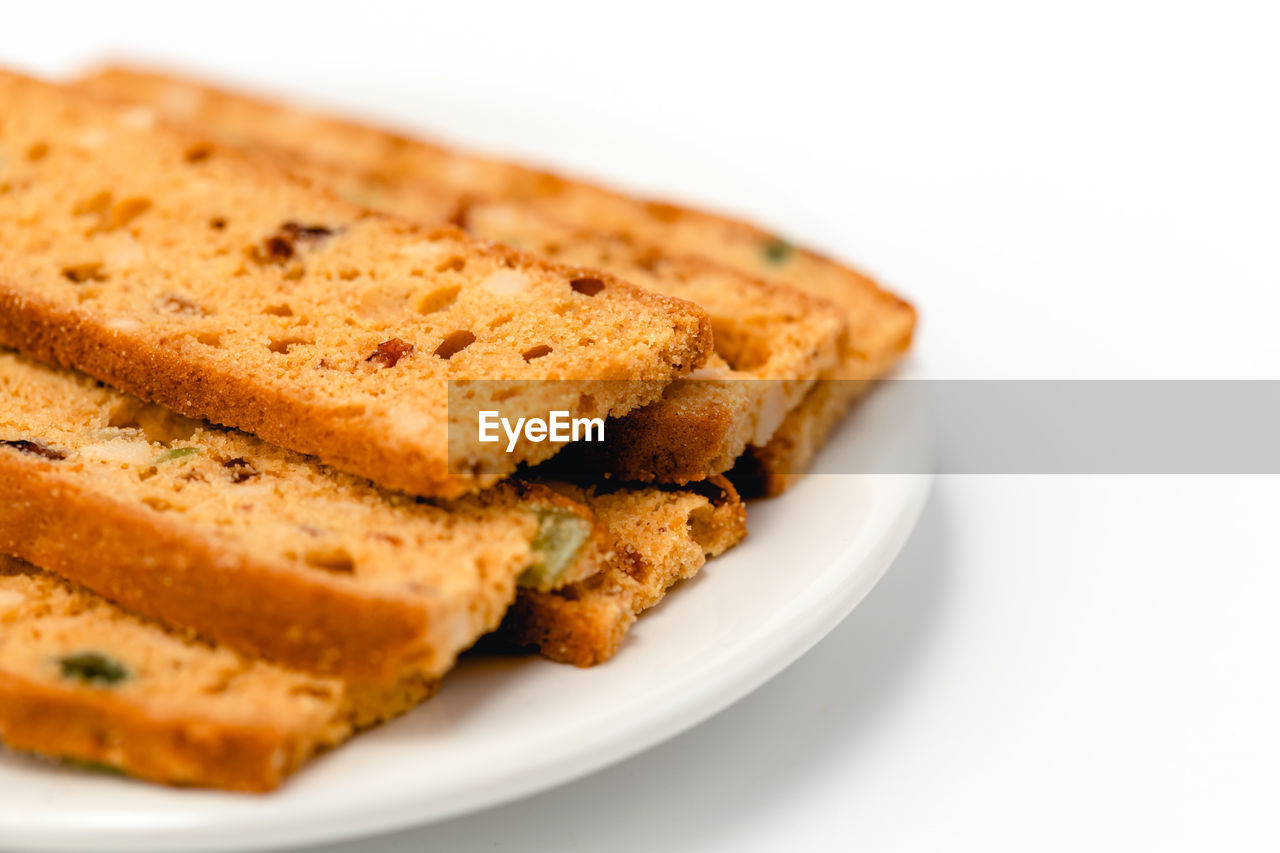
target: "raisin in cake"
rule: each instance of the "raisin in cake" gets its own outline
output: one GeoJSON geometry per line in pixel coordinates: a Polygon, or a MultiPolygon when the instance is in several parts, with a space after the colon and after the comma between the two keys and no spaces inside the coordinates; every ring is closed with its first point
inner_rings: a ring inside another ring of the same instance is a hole
{"type": "Polygon", "coordinates": [[[410,669],[435,677],[446,670],[459,652],[498,624],[521,583],[545,589],[583,578],[602,564],[610,543],[588,510],[540,486],[509,481],[487,492],[439,505],[391,492],[238,432],[183,418],[64,369],[48,367],[8,351],[0,353],[0,550],[48,568],[134,610],[243,651],[311,671],[387,681],[410,669]]]}
{"type": "Polygon", "coordinates": [[[829,374],[844,353],[846,319],[839,305],[784,284],[766,281],[687,252],[622,234],[563,223],[525,200],[494,202],[484,182],[455,181],[425,169],[382,169],[393,148],[422,145],[380,132],[192,84],[118,71],[87,79],[87,90],[120,98],[219,139],[273,154],[279,161],[354,200],[425,222],[454,221],[474,234],[578,265],[594,266],[657,291],[697,303],[709,312],[723,364],[714,373],[741,386],[731,390],[725,382],[668,390],[665,400],[628,415],[609,435],[608,447],[595,447],[585,463],[621,479],[687,482],[726,470],[748,445],[763,446],[820,375],[829,374]]]}
{"type": "Polygon", "coordinates": [[[574,416],[615,417],[659,398],[666,384],[701,365],[712,349],[710,323],[701,308],[638,288],[601,272],[547,262],[446,229],[429,229],[352,205],[250,156],[139,119],[136,112],[17,75],[0,74],[0,342],[74,368],[190,416],[235,426],[393,488],[421,495],[452,496],[490,484],[521,462],[534,463],[555,454],[557,443],[522,440],[511,454],[500,444],[480,444],[473,428],[449,430],[448,380],[523,379],[513,395],[490,404],[513,418],[563,410],[574,416]]]}

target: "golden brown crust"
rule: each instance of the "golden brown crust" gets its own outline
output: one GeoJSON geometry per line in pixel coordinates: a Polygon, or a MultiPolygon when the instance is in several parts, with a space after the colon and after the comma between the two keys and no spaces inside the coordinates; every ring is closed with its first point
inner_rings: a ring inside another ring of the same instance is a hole
{"type": "Polygon", "coordinates": [[[585,668],[603,663],[616,654],[627,632],[638,616],[619,598],[599,598],[582,601],[569,599],[552,593],[522,592],[509,610],[501,634],[517,646],[535,647],[544,656],[554,661],[585,668]]]}
{"type": "Polygon", "coordinates": [[[517,579],[550,552],[536,544],[542,511],[556,507],[585,539],[554,577],[547,573],[545,585],[581,581],[605,561],[611,542],[591,511],[537,484],[510,481],[442,507],[391,493],[245,435],[183,419],[69,372],[0,351],[0,380],[7,396],[0,431],[0,550],[49,568],[131,609],[243,651],[305,670],[385,683],[407,671],[436,676],[448,669],[459,652],[497,625],[515,595],[517,579]]]}
{"type": "Polygon", "coordinates": [[[298,673],[201,642],[125,612],[91,592],[12,558],[0,556],[0,740],[13,749],[124,773],[160,783],[253,791],[271,790],[310,757],[429,698],[437,683],[414,675],[387,686],[353,684],[298,673]]]}
{"type": "Polygon", "coordinates": [[[616,652],[639,615],[659,602],[675,584],[696,574],[710,557],[718,555],[740,542],[747,534],[745,508],[731,483],[722,476],[681,487],[632,486],[583,488],[561,483],[554,487],[592,507],[613,536],[614,556],[608,566],[595,576],[553,592],[521,591],[498,633],[505,640],[519,646],[536,646],[545,657],[584,668],[608,661],[616,652]]]}
{"type": "Polygon", "coordinates": [[[618,482],[680,484],[703,480],[727,470],[747,447],[757,420],[745,413],[755,403],[751,382],[740,375],[726,373],[735,377],[723,380],[695,379],[679,380],[667,388],[661,401],[638,409],[609,423],[604,442],[576,442],[544,466],[551,476],[563,475],[572,479],[574,471],[594,471],[618,482]]]}
{"type": "Polygon", "coordinates": [[[260,142],[290,147],[290,141],[305,136],[320,160],[357,166],[385,183],[406,180],[432,180],[470,199],[517,201],[550,216],[621,240],[655,244],[670,253],[703,258],[752,276],[786,284],[833,301],[847,312],[852,340],[851,363],[879,348],[882,327],[887,338],[901,340],[903,327],[914,327],[914,312],[908,304],[865,275],[818,252],[793,245],[754,224],[728,216],[693,209],[666,200],[632,197],[608,188],[525,165],[462,152],[391,131],[313,113],[301,114],[281,105],[226,93],[180,76],[116,67],[86,75],[77,85],[98,94],[154,106],[179,120],[206,121],[260,142]],[[288,112],[291,121],[263,128],[272,113],[288,112]]]}
{"type": "Polygon", "coordinates": [[[286,733],[254,725],[210,727],[198,720],[156,719],[143,708],[106,693],[60,688],[28,681],[0,672],[0,738],[12,749],[116,767],[134,776],[163,783],[259,792],[273,789],[307,757],[303,745],[286,733]]]}
{"type": "Polygon", "coordinates": [[[234,425],[265,440],[320,458],[338,469],[361,474],[391,489],[450,497],[492,485],[498,476],[450,475],[446,458],[418,452],[411,457],[388,458],[372,443],[351,441],[344,426],[352,417],[343,407],[321,408],[308,401],[282,394],[267,398],[251,376],[219,371],[208,363],[175,360],[173,352],[140,345],[74,313],[37,300],[0,290],[0,344],[18,349],[43,361],[76,369],[127,392],[162,405],[186,416],[234,425]]]}
{"type": "Polygon", "coordinates": [[[440,671],[447,659],[437,659],[427,638],[432,620],[448,617],[406,601],[366,594],[294,571],[273,571],[271,564],[228,553],[224,545],[197,539],[142,512],[43,475],[56,463],[0,452],[0,494],[6,498],[7,511],[0,514],[0,549],[90,588],[129,609],[156,614],[171,624],[192,628],[211,639],[258,656],[308,670],[383,681],[398,675],[407,660],[420,660],[428,670],[440,671]]]}
{"type": "MultiPolygon", "coordinates": [[[[132,127],[125,112],[44,84],[0,72],[13,126],[29,137],[48,136],[56,142],[39,162],[23,162],[11,199],[0,195],[0,218],[16,226],[37,206],[44,228],[64,227],[57,243],[14,236],[0,278],[0,342],[78,368],[188,415],[234,425],[387,485],[417,494],[449,497],[487,486],[495,477],[450,475],[445,437],[445,377],[644,381],[582,385],[599,414],[618,415],[658,398],[665,383],[703,363],[712,348],[710,321],[700,309],[580,267],[555,265],[511,249],[478,241],[453,228],[424,229],[347,204],[254,158],[169,129],[132,127]],[[393,324],[375,317],[338,319],[333,300],[359,302],[394,272],[413,273],[408,260],[393,268],[386,256],[425,248],[454,255],[467,271],[424,263],[416,280],[433,293],[460,287],[466,300],[430,310],[403,302],[393,324]],[[146,263],[112,279],[111,264],[66,265],[63,252],[104,252],[123,234],[146,248],[146,263]],[[240,204],[243,224],[210,229],[207,197],[180,179],[181,168],[206,170],[227,204],[240,204]],[[418,351],[401,365],[371,377],[357,369],[374,343],[406,338],[418,351]],[[156,299],[174,276],[193,295],[210,302],[187,316],[157,316],[156,299]],[[79,192],[75,182],[94,168],[93,182],[124,181],[118,194],[150,194],[116,201],[105,191],[66,208],[60,192],[79,192]],[[297,248],[269,230],[300,227],[290,218],[327,223],[303,265],[297,248]],[[482,333],[480,342],[460,357],[443,353],[441,339],[471,324],[482,333]],[[273,290],[290,295],[296,309],[287,321],[251,304],[273,290]],[[555,339],[556,357],[534,361],[519,357],[537,335],[555,339]],[[104,135],[92,160],[75,153],[76,136],[104,135]],[[513,272],[523,276],[519,298],[493,285],[497,278],[513,272]],[[600,296],[587,299],[569,285],[585,277],[601,283],[600,296]],[[266,338],[276,327],[305,330],[302,338],[266,338]],[[256,210],[242,203],[259,194],[275,206],[256,210]],[[354,365],[340,371],[325,366],[334,354],[354,365]],[[349,271],[361,285],[342,285],[349,271]],[[185,153],[198,149],[201,156],[194,164],[185,153]],[[213,358],[220,346],[234,357],[213,358]],[[235,240],[252,243],[237,254],[235,240]]],[[[474,444],[466,449],[496,475],[548,457],[558,448],[549,443],[521,445],[511,454],[474,444]]],[[[538,408],[533,399],[518,398],[505,406],[538,408]]]]}
{"type": "MultiPolygon", "coordinates": [[[[796,288],[730,269],[697,253],[714,247],[653,244],[628,232],[617,210],[599,224],[583,211],[576,224],[561,222],[541,209],[543,198],[572,190],[623,202],[622,197],[533,170],[459,154],[393,134],[172,79],[123,70],[107,70],[80,83],[86,90],[143,105],[196,130],[247,145],[343,193],[419,221],[452,220],[476,235],[516,245],[556,258],[608,270],[632,282],[700,304],[710,312],[718,352],[733,368],[742,388],[732,389],[710,384],[666,392],[661,400],[622,418],[610,430],[607,446],[595,446],[564,465],[590,465],[611,477],[632,481],[690,482],[727,470],[749,443],[764,444],[786,410],[796,405],[819,373],[831,369],[846,348],[846,324],[840,305],[796,288]],[[747,380],[785,380],[764,399],[747,380]],[[458,171],[471,177],[455,181],[448,163],[466,166],[458,171]],[[510,171],[508,183],[490,181],[510,171]],[[493,198],[518,198],[513,204],[493,198]]],[[[667,218],[676,215],[672,205],[656,205],[667,218]]],[[[641,218],[651,218],[646,205],[641,218]]]]}

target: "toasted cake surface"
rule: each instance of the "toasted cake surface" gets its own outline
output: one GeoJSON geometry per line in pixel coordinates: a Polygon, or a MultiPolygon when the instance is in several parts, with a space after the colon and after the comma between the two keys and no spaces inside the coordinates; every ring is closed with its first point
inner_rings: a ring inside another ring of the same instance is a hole
{"type": "Polygon", "coordinates": [[[73,367],[186,414],[236,426],[389,486],[417,494],[451,496],[489,484],[495,478],[450,474],[480,466],[500,474],[555,453],[555,442],[522,442],[513,453],[476,441],[448,458],[448,379],[573,379],[576,383],[526,383],[524,394],[500,404],[507,414],[542,414],[555,408],[586,416],[620,415],[657,398],[671,380],[701,364],[711,349],[710,323],[700,308],[628,285],[602,272],[550,264],[450,229],[425,229],[347,203],[250,157],[140,120],[134,112],[14,75],[0,73],[0,230],[0,342],[73,367]]]}
{"type": "Polygon", "coordinates": [[[11,352],[0,351],[0,495],[7,507],[0,515],[0,550],[49,568],[133,609],[240,649],[304,669],[388,680],[407,667],[436,676],[449,667],[457,653],[499,623],[521,577],[536,585],[564,583],[594,571],[609,546],[589,511],[541,487],[514,483],[438,505],[385,490],[239,432],[188,420],[64,369],[48,367],[11,352]]]}
{"type": "Polygon", "coordinates": [[[852,349],[876,364],[882,350],[906,349],[914,324],[914,310],[863,274],[743,221],[656,200],[632,197],[582,180],[575,180],[513,162],[472,154],[314,112],[283,109],[261,101],[232,95],[176,76],[125,68],[109,68],[87,76],[78,85],[95,92],[155,106],[170,116],[216,125],[246,140],[272,143],[289,151],[305,138],[308,149],[321,159],[357,166],[367,177],[370,191],[407,179],[429,181],[442,190],[422,204],[449,209],[448,192],[470,199],[519,201],[530,209],[628,241],[651,244],[672,253],[708,258],[752,276],[784,283],[833,301],[849,314],[852,349]]]}
{"type": "Polygon", "coordinates": [[[495,162],[481,169],[479,160],[380,131],[170,78],[118,69],[84,80],[83,88],[137,104],[218,138],[276,154],[288,167],[337,189],[344,196],[424,222],[455,221],[474,234],[575,264],[598,267],[645,287],[700,304],[710,314],[718,353],[735,372],[725,378],[776,380],[778,387],[745,386],[729,394],[722,384],[682,390],[679,401],[664,400],[632,415],[610,437],[609,446],[591,454],[591,463],[619,479],[687,482],[726,470],[747,443],[764,444],[784,413],[796,405],[818,375],[830,371],[845,352],[846,322],[840,305],[787,285],[769,282],[704,258],[682,243],[649,242],[611,226],[603,231],[591,215],[569,225],[539,209],[538,201],[516,192],[516,202],[490,179],[492,169],[521,168],[495,162]],[[429,152],[401,164],[406,150],[429,152]]]}
{"type": "Polygon", "coordinates": [[[500,635],[516,644],[538,647],[549,659],[585,667],[602,663],[614,655],[639,614],[660,602],[673,585],[696,574],[708,560],[737,544],[746,536],[746,513],[739,496],[726,478],[717,477],[683,487],[632,486],[612,490],[558,483],[553,486],[567,496],[589,504],[613,536],[614,557],[600,573],[554,592],[522,591],[503,623],[500,635]]]}
{"type": "Polygon", "coordinates": [[[655,246],[565,225],[516,203],[488,203],[467,205],[461,219],[472,233],[570,262],[599,267],[652,290],[694,302],[708,311],[715,336],[716,356],[690,376],[669,385],[660,401],[618,418],[603,445],[581,447],[595,468],[622,480],[686,483],[726,471],[748,446],[765,446],[788,412],[802,400],[817,378],[837,368],[847,349],[846,323],[838,305],[793,288],[752,278],[691,255],[673,254],[655,246]]]}
{"type": "Polygon", "coordinates": [[[399,714],[431,695],[435,682],[414,676],[386,688],[356,687],[337,679],[316,677],[247,657],[168,630],[124,611],[91,592],[12,558],[0,556],[0,740],[12,748],[55,758],[100,765],[157,782],[257,791],[269,790],[316,752],[341,742],[356,731],[399,714]]]}

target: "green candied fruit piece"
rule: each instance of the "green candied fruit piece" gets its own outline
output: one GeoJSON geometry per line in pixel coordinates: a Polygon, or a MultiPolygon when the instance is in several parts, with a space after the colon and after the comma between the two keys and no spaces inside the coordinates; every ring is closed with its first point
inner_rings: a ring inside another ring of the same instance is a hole
{"type": "Polygon", "coordinates": [[[197,447],[180,447],[168,450],[157,456],[152,462],[153,467],[169,462],[201,453],[201,449],[197,447]]]}
{"type": "Polygon", "coordinates": [[[538,561],[526,569],[519,578],[518,583],[523,587],[546,588],[554,586],[573,562],[579,550],[589,537],[592,529],[590,522],[569,510],[553,507],[547,507],[537,510],[538,529],[532,546],[538,561]]]}
{"type": "Polygon", "coordinates": [[[73,757],[65,756],[56,760],[68,768],[123,777],[127,775],[124,770],[118,767],[97,761],[81,759],[73,757]]]}
{"type": "Polygon", "coordinates": [[[125,680],[129,674],[127,669],[121,664],[97,652],[81,652],[62,657],[59,661],[62,677],[73,678],[94,684],[113,685],[125,680]]]}
{"type": "Polygon", "coordinates": [[[763,246],[763,252],[766,259],[769,263],[776,265],[780,265],[786,262],[790,258],[794,251],[794,246],[782,238],[775,237],[763,246]]]}

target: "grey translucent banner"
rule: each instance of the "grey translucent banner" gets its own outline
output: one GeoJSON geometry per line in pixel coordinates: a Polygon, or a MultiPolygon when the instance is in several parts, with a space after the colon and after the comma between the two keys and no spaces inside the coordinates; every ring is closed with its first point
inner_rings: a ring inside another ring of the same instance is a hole
{"type": "MultiPolygon", "coordinates": [[[[704,430],[724,430],[724,420],[708,416],[699,421],[699,412],[728,411],[737,419],[754,418],[754,444],[770,449],[747,454],[768,459],[774,473],[873,474],[1280,474],[1280,381],[1022,380],[888,380],[868,386],[863,383],[777,383],[765,381],[687,381],[680,395],[698,404],[683,411],[693,431],[657,435],[666,450],[675,455],[693,451],[682,445],[702,422],[704,430]],[[803,452],[804,444],[826,434],[816,457],[803,452]],[[841,419],[834,416],[850,398],[857,398],[841,419]],[[822,428],[823,419],[835,422],[828,432],[822,428]]],[[[598,463],[604,454],[627,449],[618,445],[629,433],[611,419],[605,425],[606,441],[584,454],[576,447],[565,457],[580,466],[598,463]]],[[[474,410],[450,425],[451,441],[475,438],[474,410]]],[[[537,400],[540,394],[511,394],[504,397],[517,408],[522,395],[537,400]]],[[[561,388],[555,399],[575,399],[561,388]]],[[[598,382],[593,404],[601,399],[598,382]]]]}
{"type": "Polygon", "coordinates": [[[884,387],[890,394],[901,386],[912,395],[921,395],[935,435],[939,472],[970,474],[1280,474],[1280,381],[1237,381],[1065,380],[1061,381],[894,381],[884,387]]]}

